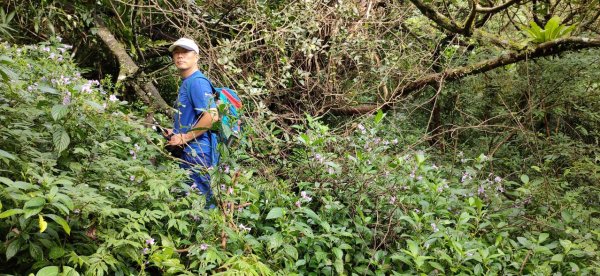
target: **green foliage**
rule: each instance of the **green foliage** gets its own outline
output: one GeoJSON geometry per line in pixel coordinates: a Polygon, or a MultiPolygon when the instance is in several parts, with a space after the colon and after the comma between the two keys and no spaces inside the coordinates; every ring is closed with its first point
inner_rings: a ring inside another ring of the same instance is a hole
{"type": "Polygon", "coordinates": [[[8,38],[12,38],[12,34],[11,33],[16,31],[10,25],[11,22],[14,17],[15,13],[15,11],[9,12],[8,13],[3,10],[5,9],[0,9],[0,36],[8,38]]]}
{"type": "Polygon", "coordinates": [[[534,21],[530,21],[530,28],[524,28],[525,33],[529,36],[530,40],[535,43],[541,43],[550,41],[561,38],[568,37],[574,29],[576,25],[567,26],[562,24],[562,20],[558,17],[552,17],[546,24],[543,29],[539,26],[534,21]]]}
{"type": "Polygon", "coordinates": [[[70,267],[78,271],[96,275],[142,271],[149,267],[173,274],[182,271],[183,265],[168,260],[177,260],[178,252],[173,258],[164,260],[155,256],[174,246],[164,243],[172,235],[189,236],[198,222],[185,219],[201,210],[199,197],[193,194],[185,198],[176,197],[175,190],[190,190],[182,184],[186,176],[158,150],[163,141],[151,129],[144,127],[143,121],[123,108],[123,103],[97,86],[98,82],[83,79],[67,54],[68,45],[44,43],[38,46],[18,47],[0,43],[0,55],[13,61],[9,64],[16,75],[9,82],[3,83],[0,98],[0,129],[1,133],[0,152],[0,234],[4,238],[0,251],[1,272],[19,274],[32,272],[47,276],[60,269],[68,276],[70,267]],[[159,246],[149,242],[153,237],[163,243],[159,246]]]}
{"type": "MultiPolygon", "coordinates": [[[[497,100],[474,88],[471,97],[455,102],[457,108],[465,108],[469,116],[451,118],[454,122],[468,124],[472,119],[488,116],[509,121],[515,116],[538,120],[522,124],[535,127],[521,131],[511,143],[492,155],[480,145],[499,139],[469,132],[456,134],[465,150],[446,153],[412,149],[423,130],[413,130],[421,118],[400,113],[376,113],[340,130],[324,124],[321,119],[306,115],[306,125],[293,125],[295,133],[284,131],[262,114],[248,120],[247,138],[234,147],[223,148],[222,165],[210,171],[219,209],[203,211],[200,197],[184,184],[185,174],[159,150],[164,142],[116,97],[118,88],[98,87],[95,82],[80,78],[72,61],[62,53],[69,47],[56,42],[18,48],[2,43],[0,54],[9,58],[16,77],[2,84],[0,98],[0,238],[0,273],[77,273],[93,275],[132,274],[216,274],[285,275],[308,274],[408,275],[430,274],[462,275],[567,274],[598,275],[600,227],[594,182],[597,178],[596,101],[581,101],[590,94],[585,85],[572,78],[568,98],[544,94],[544,86],[557,87],[555,83],[541,81],[529,99],[542,99],[551,105],[538,105],[525,115],[507,108],[519,106],[518,92],[529,91],[518,85],[527,74],[510,74],[514,68],[506,68],[515,83],[499,85],[497,96],[515,101],[489,108],[487,101],[497,100]],[[566,122],[574,113],[579,120],[567,121],[572,128],[557,128],[563,134],[540,139],[546,128],[535,123],[544,121],[539,112],[553,114],[548,122],[566,122]],[[527,142],[540,146],[527,148],[527,142]]],[[[582,66],[580,60],[564,64],[545,64],[548,75],[560,66],[582,66]]],[[[591,70],[584,75],[597,82],[591,70]]],[[[490,81],[477,85],[497,86],[490,81]]]]}

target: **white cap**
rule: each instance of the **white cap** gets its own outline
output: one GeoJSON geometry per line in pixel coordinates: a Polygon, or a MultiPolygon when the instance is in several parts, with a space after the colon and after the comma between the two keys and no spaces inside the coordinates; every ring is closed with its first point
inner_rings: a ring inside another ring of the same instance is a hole
{"type": "Polygon", "coordinates": [[[196,43],[192,40],[188,38],[180,38],[175,42],[168,48],[169,52],[173,52],[173,50],[177,47],[181,47],[188,50],[195,51],[198,55],[199,53],[199,49],[196,43]]]}

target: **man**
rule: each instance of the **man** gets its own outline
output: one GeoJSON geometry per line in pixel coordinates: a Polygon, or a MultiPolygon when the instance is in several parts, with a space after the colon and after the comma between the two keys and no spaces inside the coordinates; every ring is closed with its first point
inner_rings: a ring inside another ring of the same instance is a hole
{"type": "Polygon", "coordinates": [[[176,101],[173,129],[167,129],[167,135],[170,139],[168,145],[184,147],[181,166],[179,167],[189,170],[193,182],[192,187],[196,186],[202,194],[206,195],[206,209],[213,209],[212,199],[212,191],[210,185],[210,176],[205,170],[213,164],[212,155],[217,138],[213,132],[208,131],[214,123],[219,120],[217,108],[213,96],[213,90],[209,81],[199,70],[198,64],[199,58],[199,48],[193,40],[186,38],[181,38],[169,47],[174,63],[183,79],[179,89],[177,103],[176,101]]]}

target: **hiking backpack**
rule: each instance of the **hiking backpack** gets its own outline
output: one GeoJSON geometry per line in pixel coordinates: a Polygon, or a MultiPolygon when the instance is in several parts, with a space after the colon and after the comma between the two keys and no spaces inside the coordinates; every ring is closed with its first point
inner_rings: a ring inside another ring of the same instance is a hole
{"type": "Polygon", "coordinates": [[[242,103],[239,97],[235,91],[229,88],[224,87],[216,88],[213,87],[215,95],[217,107],[219,111],[219,115],[221,123],[218,132],[219,142],[223,143],[228,146],[230,145],[235,138],[240,138],[241,128],[241,121],[240,114],[242,107],[242,103]]]}

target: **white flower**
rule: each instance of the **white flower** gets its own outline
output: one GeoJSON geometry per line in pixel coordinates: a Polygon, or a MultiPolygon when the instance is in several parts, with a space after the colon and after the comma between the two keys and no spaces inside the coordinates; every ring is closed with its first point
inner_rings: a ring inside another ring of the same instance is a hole
{"type": "Polygon", "coordinates": [[[252,229],[249,227],[244,226],[246,225],[241,224],[240,223],[239,227],[241,230],[245,231],[249,231],[252,229]]]}
{"type": "Polygon", "coordinates": [[[118,101],[118,97],[117,99],[116,95],[113,94],[109,96],[109,101],[114,102],[118,101]]]}

